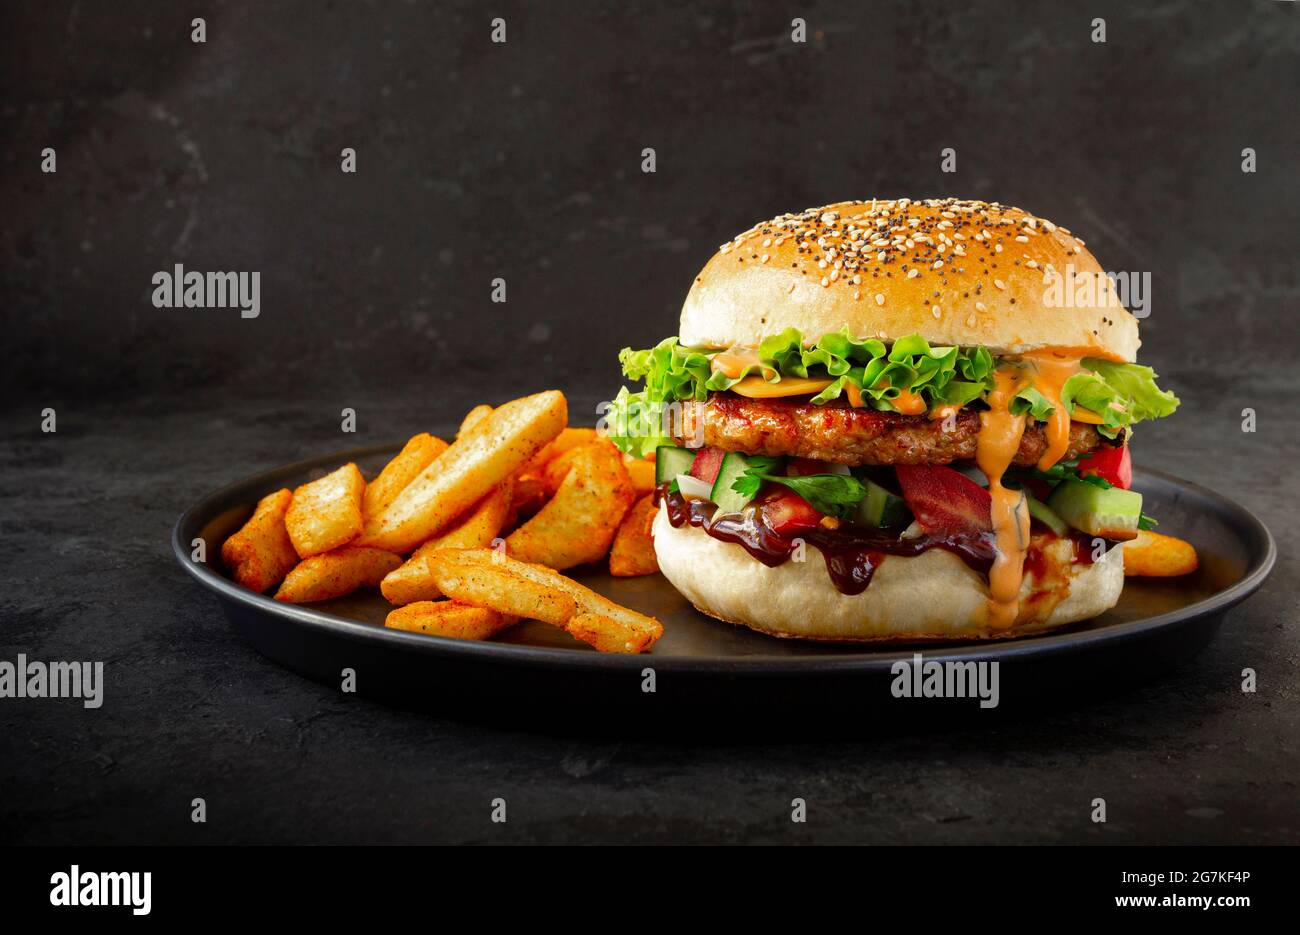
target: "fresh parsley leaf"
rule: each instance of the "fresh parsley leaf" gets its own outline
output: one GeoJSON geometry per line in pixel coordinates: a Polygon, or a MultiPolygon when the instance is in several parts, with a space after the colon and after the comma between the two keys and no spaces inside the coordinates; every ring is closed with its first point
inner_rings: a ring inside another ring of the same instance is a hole
{"type": "Polygon", "coordinates": [[[764,482],[778,483],[787,487],[807,501],[821,513],[848,520],[853,517],[857,503],[866,496],[866,487],[850,475],[828,474],[800,476],[783,476],[760,472],[751,468],[733,483],[733,490],[751,499],[756,496],[764,482]]]}
{"type": "Polygon", "coordinates": [[[806,500],[821,513],[843,519],[850,519],[854,516],[857,504],[866,496],[867,490],[862,483],[850,475],[836,474],[819,474],[802,476],[767,476],[768,480],[784,485],[806,500]]]}
{"type": "Polygon", "coordinates": [[[773,474],[779,465],[781,459],[775,457],[755,456],[750,456],[746,459],[747,469],[732,483],[732,489],[750,501],[755,498],[768,476],[773,474]]]}

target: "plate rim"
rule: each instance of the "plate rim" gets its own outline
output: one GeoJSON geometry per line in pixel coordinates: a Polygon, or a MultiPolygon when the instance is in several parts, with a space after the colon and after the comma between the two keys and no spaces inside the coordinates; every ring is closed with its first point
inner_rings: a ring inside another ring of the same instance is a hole
{"type": "Polygon", "coordinates": [[[1258,590],[1273,569],[1277,555],[1276,542],[1265,524],[1250,510],[1216,491],[1156,469],[1135,468],[1135,475],[1155,478],[1215,502],[1221,511],[1235,515],[1258,547],[1241,580],[1186,607],[1090,631],[1061,631],[1016,639],[962,642],[955,645],[908,644],[884,650],[801,656],[757,654],[700,657],[610,654],[573,649],[487,641],[465,641],[386,628],[324,612],[305,605],[287,604],[241,587],[217,572],[209,563],[190,560],[190,546],[182,540],[183,530],[233,505],[224,502],[277,482],[278,478],[325,466],[398,451],[402,441],[354,447],[273,467],[231,483],[199,499],[179,516],[172,528],[171,543],[174,557],[201,586],[254,612],[269,614],[299,625],[323,629],[331,635],[436,656],[474,661],[601,671],[636,669],[651,663],[656,670],[703,673],[748,671],[771,675],[805,675],[812,671],[829,674],[887,671],[898,661],[919,653],[931,659],[998,660],[1055,655],[1096,645],[1132,640],[1165,627],[1223,613],[1258,590]]]}

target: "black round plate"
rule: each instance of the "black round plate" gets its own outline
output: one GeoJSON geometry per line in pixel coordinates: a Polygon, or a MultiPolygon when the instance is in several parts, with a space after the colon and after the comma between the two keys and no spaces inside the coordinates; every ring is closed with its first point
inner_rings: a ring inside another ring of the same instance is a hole
{"type": "Polygon", "coordinates": [[[895,698],[896,663],[915,660],[997,662],[999,711],[1040,710],[1045,702],[1070,700],[1141,680],[1188,659],[1206,645],[1229,609],[1259,588],[1275,562],[1275,545],[1266,527],[1250,512],[1214,492],[1157,472],[1136,471],[1135,485],[1164,529],[1194,543],[1201,559],[1199,572],[1177,579],[1129,579],[1118,607],[1097,618],[1056,633],[1013,640],[934,645],[872,647],[780,640],[707,618],[694,610],[661,576],[614,579],[601,567],[575,570],[570,574],[614,600],[661,619],[666,632],[649,655],[601,655],[547,624],[525,623],[488,642],[459,641],[387,629],[381,625],[390,607],[375,590],[309,606],[287,605],[237,586],[225,576],[218,558],[221,543],[246,520],[257,498],[282,487],[294,487],[352,460],[372,477],[400,446],[380,445],[338,452],[258,474],[210,495],[184,513],[173,530],[173,551],[183,568],[214,593],[234,628],[263,654],[298,673],[339,688],[345,669],[353,669],[357,693],[391,703],[471,719],[484,717],[571,730],[609,727],[624,733],[649,733],[657,726],[716,723],[751,727],[758,723],[876,724],[940,713],[945,720],[988,710],[973,699],[895,698]],[[205,539],[209,564],[191,561],[194,539],[205,539]]]}

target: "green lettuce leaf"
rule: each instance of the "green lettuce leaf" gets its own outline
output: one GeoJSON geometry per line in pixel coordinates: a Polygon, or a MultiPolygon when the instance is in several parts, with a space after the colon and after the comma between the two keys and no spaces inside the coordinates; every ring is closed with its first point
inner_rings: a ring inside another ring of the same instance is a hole
{"type": "MultiPolygon", "coordinates": [[[[745,377],[756,375],[773,384],[785,377],[829,378],[832,382],[810,400],[817,406],[838,398],[853,386],[866,406],[883,411],[898,411],[893,401],[905,393],[919,395],[930,409],[942,406],[963,407],[980,400],[993,388],[997,362],[987,348],[932,347],[919,334],[901,338],[889,346],[878,340],[853,338],[846,330],[823,335],[815,342],[806,346],[798,329],[791,328],[761,341],[755,362],[733,376],[713,371],[710,363],[717,350],[682,347],[674,336],[647,350],[624,348],[619,357],[626,377],[646,383],[639,394],[623,389],[610,406],[611,438],[625,451],[644,456],[660,444],[672,443],[663,427],[665,415],[673,415],[666,403],[706,399],[709,393],[728,390],[745,377]]],[[[1178,405],[1178,397],[1155,386],[1156,374],[1148,367],[1087,358],[1081,363],[1087,370],[1070,378],[1062,389],[1062,402],[1072,414],[1079,406],[1101,417],[1100,432],[1111,438],[1134,423],[1171,414],[1178,405]]],[[[1039,391],[1027,386],[1013,400],[1012,411],[1042,422],[1050,417],[1053,407],[1039,391]]]]}

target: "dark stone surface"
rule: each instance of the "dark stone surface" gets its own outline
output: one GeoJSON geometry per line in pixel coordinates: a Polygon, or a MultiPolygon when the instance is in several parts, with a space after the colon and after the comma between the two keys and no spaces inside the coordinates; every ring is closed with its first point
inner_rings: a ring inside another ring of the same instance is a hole
{"type": "Polygon", "coordinates": [[[1038,4],[880,8],[632,5],[549,8],[287,3],[209,5],[207,45],[188,42],[189,9],[129,2],[7,5],[2,16],[0,320],[5,332],[0,460],[0,658],[104,659],[107,702],[95,712],[70,701],[0,700],[0,840],[20,842],[495,841],[1293,842],[1300,840],[1297,684],[1296,365],[1295,5],[1282,3],[1048,9],[1038,4]],[[1177,416],[1139,431],[1138,461],[1225,492],[1266,518],[1280,545],[1279,569],[1195,663],[1133,692],[1014,724],[831,742],[786,735],[742,743],[723,737],[652,743],[540,735],[391,710],[301,679],[266,662],[230,633],[211,599],[174,566],[166,541],[177,514],[207,490],[288,460],[446,425],[472,404],[557,384],[570,392],[576,422],[616,386],[616,349],[668,335],[689,279],[721,240],[760,217],[848,196],[963,194],[1021,204],[1076,230],[1110,269],[1151,270],[1155,293],[1142,356],[1185,401],[1177,416]],[[260,269],[263,314],[152,308],[149,276],[178,261],[193,269],[260,269]],[[785,41],[791,15],[806,16],[814,39],[800,48],[785,41]],[[509,20],[506,46],[486,41],[491,15],[509,20]],[[358,148],[359,174],[337,171],[342,146],[358,148]],[[358,409],[358,435],[338,433],[341,407],[358,409]],[[58,174],[38,172],[41,147],[58,149],[58,174]],[[792,797],[809,800],[809,823],[788,822],[792,797]],[[507,825],[487,820],[494,796],[510,801],[507,825]],[[488,301],[490,279],[509,280],[506,306],[488,301]],[[188,821],[192,797],[208,799],[208,824],[188,821]],[[1108,799],[1109,823],[1088,821],[1093,796],[1108,799]],[[958,149],[957,175],[938,171],[942,147],[958,149]],[[1089,42],[1091,17],[1107,18],[1108,43],[1089,42]],[[639,172],[642,147],[657,148],[659,172],[639,172]],[[1259,173],[1239,172],[1244,146],[1259,151],[1259,173]],[[1259,671],[1259,693],[1240,692],[1242,668],[1259,671]],[[39,432],[43,407],[58,410],[58,433],[39,432]],[[1240,431],[1246,407],[1258,412],[1258,432],[1240,431]]]}

